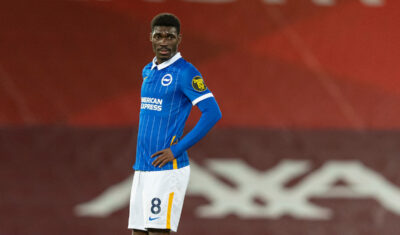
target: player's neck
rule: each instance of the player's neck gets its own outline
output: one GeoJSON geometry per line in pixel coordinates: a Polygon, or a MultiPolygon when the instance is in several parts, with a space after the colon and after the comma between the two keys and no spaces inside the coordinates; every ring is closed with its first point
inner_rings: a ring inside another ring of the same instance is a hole
{"type": "Polygon", "coordinates": [[[176,52],[171,55],[172,56],[167,59],[157,58],[156,61],[156,65],[159,65],[169,60],[174,57],[177,53],[177,52],[176,52]]]}

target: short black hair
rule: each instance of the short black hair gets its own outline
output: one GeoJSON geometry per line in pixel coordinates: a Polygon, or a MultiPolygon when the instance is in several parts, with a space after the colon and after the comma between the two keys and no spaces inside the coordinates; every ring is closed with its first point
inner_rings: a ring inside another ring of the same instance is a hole
{"type": "Polygon", "coordinates": [[[167,26],[171,27],[171,26],[176,28],[178,35],[180,34],[180,21],[177,16],[174,15],[170,13],[162,13],[157,15],[152,19],[151,24],[151,32],[153,32],[154,28],[157,26],[167,26]]]}

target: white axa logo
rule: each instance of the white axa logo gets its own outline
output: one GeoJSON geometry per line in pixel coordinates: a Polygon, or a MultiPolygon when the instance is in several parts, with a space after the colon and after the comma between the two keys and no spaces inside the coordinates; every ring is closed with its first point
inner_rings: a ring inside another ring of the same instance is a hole
{"type": "MultiPolygon", "coordinates": [[[[329,161],[320,168],[312,172],[293,187],[285,187],[286,183],[310,171],[311,167],[310,161],[284,160],[274,167],[265,172],[261,172],[251,167],[243,161],[234,159],[225,160],[213,159],[208,161],[205,169],[191,162],[191,179],[188,190],[188,195],[200,195],[209,200],[210,204],[198,207],[195,212],[197,216],[205,218],[223,218],[229,215],[236,215],[241,218],[257,218],[276,219],[286,215],[301,219],[318,220],[330,219],[333,215],[331,210],[317,205],[309,201],[310,198],[349,198],[354,199],[369,198],[377,200],[387,210],[400,215],[400,190],[398,186],[393,184],[376,172],[368,168],[359,161],[329,161]],[[236,184],[235,189],[216,178],[213,173],[221,176],[236,184]],[[255,197],[266,201],[266,205],[261,205],[255,201],[255,197]],[[347,185],[335,185],[338,181],[345,182],[347,185]]],[[[75,209],[76,215],[81,216],[106,217],[112,213],[127,206],[129,202],[131,183],[130,178],[116,185],[112,186],[96,198],[88,202],[78,205],[75,209]]]]}
{"type": "Polygon", "coordinates": [[[161,80],[161,84],[164,86],[169,86],[172,82],[173,79],[171,74],[167,74],[163,76],[161,80]]]}

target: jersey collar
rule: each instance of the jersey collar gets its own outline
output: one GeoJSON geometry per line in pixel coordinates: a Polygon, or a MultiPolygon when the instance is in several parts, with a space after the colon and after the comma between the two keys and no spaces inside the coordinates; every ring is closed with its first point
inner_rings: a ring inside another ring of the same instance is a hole
{"type": "Polygon", "coordinates": [[[173,57],[166,61],[158,65],[156,63],[156,57],[154,57],[152,64],[151,70],[155,68],[156,66],[158,70],[161,70],[169,66],[175,62],[179,59],[183,57],[181,56],[180,52],[179,52],[177,53],[173,56],[173,57]]]}

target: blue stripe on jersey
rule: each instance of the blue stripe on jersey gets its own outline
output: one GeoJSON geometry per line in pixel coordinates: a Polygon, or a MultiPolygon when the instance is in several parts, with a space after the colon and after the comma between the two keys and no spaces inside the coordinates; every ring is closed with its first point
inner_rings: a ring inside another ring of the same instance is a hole
{"type": "MultiPolygon", "coordinates": [[[[179,141],[183,134],[183,129],[192,107],[192,102],[198,98],[212,92],[207,89],[203,90],[197,89],[193,84],[194,79],[202,76],[195,67],[186,61],[178,54],[169,60],[158,66],[155,66],[152,70],[153,62],[146,65],[143,70],[143,81],[141,91],[141,106],[138,135],[137,138],[136,161],[133,167],[135,170],[152,171],[168,170],[173,169],[173,164],[171,161],[161,168],[155,167],[150,164],[156,159],[149,157],[156,152],[169,147],[174,136],[179,141]],[[170,63],[167,67],[164,63],[170,63]]],[[[178,169],[179,168],[189,165],[189,160],[187,152],[185,151],[176,157],[178,169]]]]}

